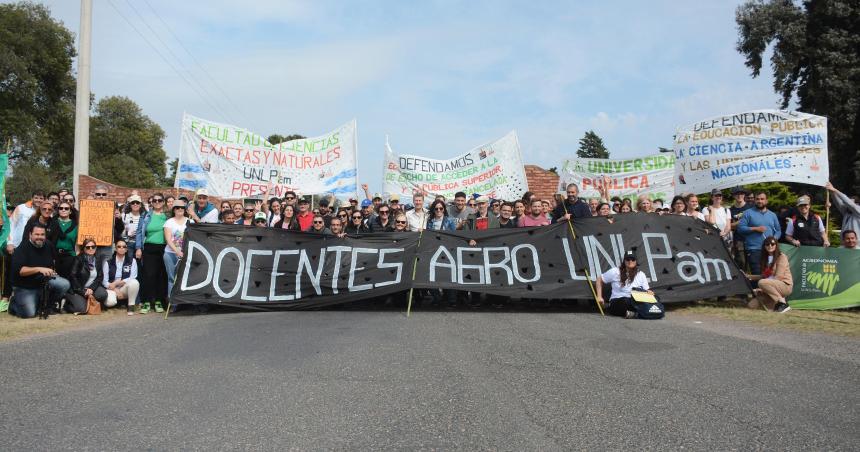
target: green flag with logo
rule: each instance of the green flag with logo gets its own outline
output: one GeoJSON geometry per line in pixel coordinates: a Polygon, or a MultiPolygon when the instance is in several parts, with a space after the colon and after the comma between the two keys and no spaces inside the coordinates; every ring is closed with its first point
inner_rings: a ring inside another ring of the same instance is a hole
{"type": "Polygon", "coordinates": [[[847,308],[860,306],[860,251],[842,248],[832,248],[780,245],[780,249],[789,259],[794,285],[792,293],[788,298],[792,309],[800,309],[821,310],[847,308]]]}

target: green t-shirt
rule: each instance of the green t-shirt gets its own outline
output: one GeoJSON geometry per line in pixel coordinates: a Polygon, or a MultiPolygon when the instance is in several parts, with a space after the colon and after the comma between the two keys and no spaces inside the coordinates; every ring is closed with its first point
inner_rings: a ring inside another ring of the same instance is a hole
{"type": "Polygon", "coordinates": [[[77,230],[77,226],[73,226],[72,220],[67,220],[65,221],[58,218],[58,222],[61,230],[65,233],[65,239],[58,239],[55,245],[58,250],[60,249],[64,250],[69,254],[73,256],[75,255],[75,244],[78,232],[77,230]]]}
{"type": "Polygon", "coordinates": [[[145,239],[144,243],[157,244],[166,244],[163,227],[168,217],[163,213],[152,213],[150,222],[147,225],[145,232],[145,239]]]}

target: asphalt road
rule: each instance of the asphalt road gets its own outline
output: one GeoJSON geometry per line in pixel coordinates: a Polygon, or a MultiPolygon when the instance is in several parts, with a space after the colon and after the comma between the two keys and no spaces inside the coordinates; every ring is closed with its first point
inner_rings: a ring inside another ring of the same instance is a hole
{"type": "Polygon", "coordinates": [[[351,450],[434,449],[563,450],[576,449],[749,449],[794,450],[855,449],[860,445],[857,340],[841,339],[821,347],[802,345],[817,338],[777,339],[772,335],[697,327],[687,318],[653,321],[610,319],[587,313],[418,312],[408,319],[396,311],[325,311],[177,316],[166,321],[148,315],[90,329],[0,343],[2,450],[124,449],[347,449],[351,450]]]}

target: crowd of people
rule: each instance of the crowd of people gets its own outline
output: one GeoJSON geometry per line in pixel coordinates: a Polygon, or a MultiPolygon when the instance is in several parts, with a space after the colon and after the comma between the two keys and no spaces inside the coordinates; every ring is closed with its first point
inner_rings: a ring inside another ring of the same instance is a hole
{"type": "MultiPolygon", "coordinates": [[[[830,246],[821,214],[812,212],[810,196],[798,196],[795,206],[771,211],[766,192],[753,193],[739,186],[731,190],[732,202],[724,203],[722,190],[711,191],[708,205],[701,208],[697,194],[678,195],[668,202],[643,195],[634,200],[609,197],[605,190],[600,198],[580,199],[578,186],[569,183],[564,194],[545,200],[528,191],[521,199],[501,200],[478,194],[456,193],[452,200],[416,193],[404,204],[398,195],[371,197],[367,185],[362,186],[366,198],[343,203],[331,196],[323,196],[313,205],[313,198],[290,191],[281,197],[233,202],[224,199],[216,206],[202,188],[190,199],[156,193],[144,200],[136,192],[116,206],[113,228],[115,241],[112,246],[100,245],[87,236],[78,244],[78,202],[68,190],[48,193],[33,191],[31,199],[15,206],[9,202],[9,231],[3,256],[1,309],[23,318],[35,317],[40,297],[48,297],[47,304],[56,310],[79,314],[87,312],[88,304],[99,303],[103,309],[125,305],[128,315],[165,311],[182,252],[186,228],[193,223],[216,223],[309,232],[339,237],[382,232],[436,230],[476,230],[543,226],[571,219],[600,216],[612,222],[615,215],[632,212],[693,217],[713,225],[737,263],[757,285],[750,307],[763,306],[781,313],[790,309],[785,298],[791,291],[792,283],[787,261],[776,244],[780,242],[798,246],[830,246]]],[[[613,285],[612,295],[607,304],[610,312],[629,316],[629,309],[612,308],[612,303],[628,303],[631,288],[649,290],[633,254],[629,252],[620,267],[602,275],[602,282],[613,285]]],[[[843,247],[857,249],[857,232],[860,227],[860,204],[828,184],[834,205],[842,216],[841,241],[843,247]]],[[[435,304],[443,301],[453,305],[461,301],[453,291],[429,291],[435,304]]],[[[87,198],[108,199],[107,187],[99,186],[87,198]]],[[[488,297],[494,305],[502,297],[488,297]]]]}

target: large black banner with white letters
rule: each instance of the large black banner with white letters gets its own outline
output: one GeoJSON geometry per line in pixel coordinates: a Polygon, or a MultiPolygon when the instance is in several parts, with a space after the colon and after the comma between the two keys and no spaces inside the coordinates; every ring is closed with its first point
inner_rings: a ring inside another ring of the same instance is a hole
{"type": "Polygon", "coordinates": [[[567,222],[538,228],[475,231],[371,234],[344,238],[271,229],[209,224],[191,225],[186,232],[185,257],[180,261],[171,301],[177,304],[213,303],[265,309],[271,307],[300,309],[320,307],[417,288],[460,290],[526,298],[585,299],[594,297],[589,282],[610,268],[619,265],[625,250],[634,250],[652,288],[664,302],[685,301],[748,292],[749,286],[724,247],[715,228],[691,217],[623,214],[610,219],[603,217],[574,220],[572,230],[567,222]]]}

